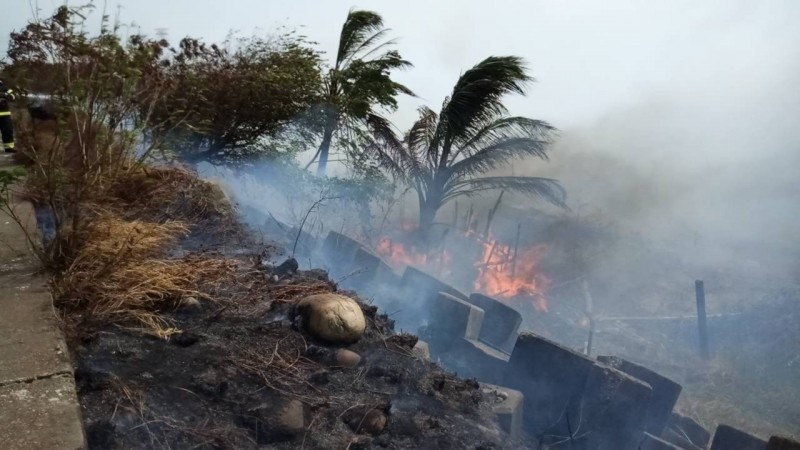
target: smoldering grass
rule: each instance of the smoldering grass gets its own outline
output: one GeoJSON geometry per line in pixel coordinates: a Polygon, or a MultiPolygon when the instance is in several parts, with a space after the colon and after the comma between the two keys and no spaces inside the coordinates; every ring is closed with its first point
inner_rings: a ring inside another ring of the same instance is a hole
{"type": "Polygon", "coordinates": [[[266,286],[266,290],[272,300],[276,302],[292,303],[307,296],[318,294],[331,292],[332,290],[329,283],[322,281],[315,281],[305,280],[300,284],[275,284],[266,286]]]}

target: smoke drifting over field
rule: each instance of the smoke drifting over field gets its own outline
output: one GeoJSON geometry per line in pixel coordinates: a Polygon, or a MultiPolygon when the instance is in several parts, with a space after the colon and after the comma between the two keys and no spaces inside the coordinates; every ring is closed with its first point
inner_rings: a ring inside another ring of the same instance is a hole
{"type": "Polygon", "coordinates": [[[793,87],[800,75],[800,67],[796,66],[790,71],[774,73],[767,66],[762,77],[750,84],[725,83],[721,86],[689,87],[649,97],[628,108],[613,111],[591,125],[566,129],[555,146],[550,164],[532,164],[522,171],[555,177],[563,182],[570,195],[572,208],[599,209],[618,222],[650,236],[673,239],[675,244],[707,243],[714,248],[728,246],[733,250],[741,250],[740,245],[761,253],[769,249],[788,253],[797,251],[800,232],[795,222],[800,214],[800,177],[800,137],[795,130],[800,120],[800,92],[793,87]]]}

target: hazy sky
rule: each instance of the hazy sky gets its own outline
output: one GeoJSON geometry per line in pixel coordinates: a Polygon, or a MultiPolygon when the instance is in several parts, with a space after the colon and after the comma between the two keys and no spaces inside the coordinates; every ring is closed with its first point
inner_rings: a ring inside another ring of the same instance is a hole
{"type": "MultiPolygon", "coordinates": [[[[394,122],[402,129],[407,129],[421,103],[437,109],[461,72],[489,55],[519,55],[526,58],[537,81],[526,97],[511,98],[508,103],[513,113],[547,120],[563,131],[550,165],[530,165],[531,171],[561,178],[573,199],[586,200],[613,213],[642,225],[677,222],[704,223],[709,233],[736,228],[749,237],[800,236],[800,132],[800,0],[638,1],[631,0],[465,1],[380,1],[166,0],[109,0],[105,7],[109,14],[121,13],[122,22],[134,22],[143,33],[154,35],[159,28],[166,29],[172,42],[186,35],[221,41],[230,30],[265,33],[282,26],[297,27],[329,54],[335,53],[337,35],[350,6],[378,11],[398,41],[398,48],[416,67],[395,77],[418,93],[419,98],[403,98],[394,122]]],[[[1,0],[0,36],[24,26],[32,12],[28,0],[1,0]]],[[[63,1],[39,0],[38,5],[46,14],[63,1]]],[[[529,166],[520,163],[517,174],[529,166]]]]}
{"type": "MultiPolygon", "coordinates": [[[[210,40],[222,40],[229,30],[266,33],[280,26],[298,27],[331,55],[335,50],[337,33],[350,6],[378,11],[399,41],[399,50],[417,67],[397,77],[417,92],[421,99],[405,99],[395,121],[403,128],[414,118],[416,106],[422,103],[438,106],[462,71],[489,55],[510,54],[525,56],[537,81],[527,98],[509,102],[515,112],[549,120],[561,129],[592,120],[617,107],[637,102],[642,96],[670,90],[677,86],[737,85],[768,81],[759,67],[774,73],[774,66],[784,66],[797,59],[800,40],[800,1],[751,1],[729,0],[700,2],[684,0],[656,1],[566,1],[462,1],[378,1],[300,0],[286,1],[264,0],[110,0],[104,5],[108,14],[120,12],[123,23],[135,23],[144,33],[155,34],[157,28],[164,28],[173,42],[186,35],[200,36],[210,40]]],[[[1,0],[0,37],[24,26],[37,5],[45,14],[64,2],[57,0],[1,0]]],[[[99,11],[105,2],[95,1],[99,11]]]]}

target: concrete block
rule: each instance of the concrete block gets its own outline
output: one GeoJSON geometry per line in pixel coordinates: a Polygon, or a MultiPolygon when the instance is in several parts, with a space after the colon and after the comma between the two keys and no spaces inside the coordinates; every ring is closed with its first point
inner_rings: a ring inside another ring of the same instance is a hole
{"type": "Polygon", "coordinates": [[[590,369],[579,411],[568,412],[572,429],[577,436],[575,441],[578,447],[596,450],[637,450],[644,436],[642,428],[644,419],[652,394],[652,388],[646,383],[612,367],[597,363],[590,369]]]}
{"type": "Polygon", "coordinates": [[[608,356],[598,356],[598,361],[621,371],[650,385],[652,389],[652,397],[644,419],[644,430],[654,436],[660,436],[668,421],[682,389],[681,385],[655,372],[644,367],[618,357],[608,356]]]}
{"type": "Polygon", "coordinates": [[[328,266],[329,272],[333,278],[340,278],[349,274],[353,259],[357,250],[363,247],[360,243],[349,237],[339,233],[330,231],[322,245],[322,256],[328,266]]]}
{"type": "Polygon", "coordinates": [[[719,425],[716,430],[711,445],[710,450],[766,450],[767,442],[751,434],[727,425],[719,425]]]}
{"type": "Polygon", "coordinates": [[[788,437],[778,436],[771,436],[767,444],[766,450],[800,450],[800,441],[795,440],[788,437]]]}
{"type": "Polygon", "coordinates": [[[638,448],[640,450],[685,450],[680,447],[654,436],[648,433],[644,433],[644,436],[642,441],[638,448]]]}
{"type": "Polygon", "coordinates": [[[473,378],[486,382],[500,385],[504,383],[505,376],[508,371],[508,355],[474,339],[460,339],[447,348],[439,350],[435,355],[444,368],[462,377],[473,378]]]}
{"type": "Polygon", "coordinates": [[[687,450],[703,450],[707,449],[711,436],[709,431],[692,418],[673,412],[670,417],[664,430],[661,435],[662,439],[667,441],[687,450]]]}
{"type": "Polygon", "coordinates": [[[521,391],[524,395],[526,416],[524,426],[529,433],[535,436],[546,434],[569,433],[564,411],[578,411],[588,375],[595,362],[588,357],[532,333],[521,333],[518,339],[509,360],[509,369],[502,384],[521,391]]]}
{"type": "Polygon", "coordinates": [[[521,392],[510,388],[486,383],[481,383],[482,391],[492,396],[495,402],[492,407],[499,420],[502,429],[507,432],[512,440],[519,440],[522,436],[523,410],[524,395],[521,392]]]}
{"type": "Polygon", "coordinates": [[[440,292],[444,292],[461,300],[468,301],[468,297],[462,292],[437,278],[412,267],[406,267],[401,279],[401,290],[411,295],[415,295],[419,297],[424,301],[432,302],[440,292]]]}
{"type": "Polygon", "coordinates": [[[463,339],[477,339],[484,319],[484,310],[444,292],[439,292],[430,312],[431,325],[428,329],[432,341],[428,342],[435,348],[450,345],[454,342],[463,339]]]}
{"type": "Polygon", "coordinates": [[[288,240],[294,245],[295,238],[297,241],[297,250],[298,254],[312,255],[316,251],[319,244],[317,238],[310,233],[297,227],[292,227],[287,233],[288,240]]]}
{"type": "Polygon", "coordinates": [[[50,450],[72,450],[85,448],[83,429],[75,388],[74,381],[71,375],[55,375],[28,383],[14,383],[0,387],[0,448],[7,450],[45,449],[50,450]]]}
{"type": "Polygon", "coordinates": [[[392,271],[391,269],[380,257],[364,247],[359,246],[352,257],[346,278],[342,280],[341,284],[343,288],[374,294],[377,292],[379,286],[376,282],[379,275],[387,279],[391,279],[388,273],[392,271]]]}
{"type": "Polygon", "coordinates": [[[466,295],[438,279],[412,267],[407,267],[399,281],[395,292],[384,294],[389,300],[385,309],[392,314],[392,318],[396,323],[396,329],[402,329],[418,334],[424,333],[420,328],[429,325],[433,327],[438,327],[442,321],[441,317],[434,317],[431,312],[433,307],[440,292],[445,292],[461,300],[466,300],[466,295]]]}
{"type": "Polygon", "coordinates": [[[510,354],[513,349],[522,319],[521,314],[513,308],[493,298],[478,293],[474,293],[469,296],[468,302],[484,310],[485,314],[483,327],[478,339],[510,354]]]}

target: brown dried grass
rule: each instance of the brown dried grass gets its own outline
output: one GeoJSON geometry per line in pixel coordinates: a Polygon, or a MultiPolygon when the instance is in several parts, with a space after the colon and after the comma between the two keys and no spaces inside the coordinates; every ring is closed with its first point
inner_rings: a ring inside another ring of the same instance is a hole
{"type": "Polygon", "coordinates": [[[274,284],[266,286],[266,291],[273,302],[293,303],[307,296],[324,293],[333,292],[330,286],[327,282],[305,280],[300,284],[274,284]]]}
{"type": "Polygon", "coordinates": [[[211,292],[233,276],[236,264],[232,260],[192,255],[182,259],[164,258],[164,253],[179,237],[187,233],[188,227],[182,222],[167,222],[162,224],[139,221],[127,221],[107,211],[96,215],[87,226],[82,236],[83,245],[69,268],[54,279],[53,285],[59,304],[68,311],[80,312],[85,318],[84,323],[136,325],[141,329],[161,337],[166,337],[178,331],[161,313],[174,308],[190,298],[212,300],[211,292]]]}
{"type": "Polygon", "coordinates": [[[177,166],[166,166],[162,167],[139,167],[117,181],[113,189],[114,196],[136,210],[138,217],[146,217],[151,220],[176,219],[194,223],[210,219],[228,219],[234,223],[236,215],[225,194],[218,185],[202,179],[192,170],[177,166]]]}

